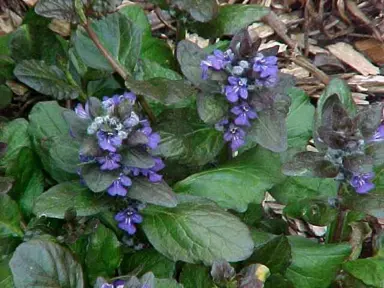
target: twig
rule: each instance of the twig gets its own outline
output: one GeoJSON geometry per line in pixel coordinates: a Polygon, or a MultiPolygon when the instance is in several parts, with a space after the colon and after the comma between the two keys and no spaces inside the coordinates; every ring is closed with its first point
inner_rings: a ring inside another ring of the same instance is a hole
{"type": "Polygon", "coordinates": [[[167,27],[173,31],[175,31],[176,33],[177,30],[174,26],[167,22],[167,20],[163,17],[161,9],[158,7],[156,7],[154,11],[155,11],[155,13],[160,21],[167,27]]]}
{"type": "MultiPolygon", "coordinates": [[[[101,53],[107,60],[115,71],[125,80],[130,76],[128,72],[111,56],[109,52],[101,43],[96,34],[90,26],[89,20],[87,23],[83,25],[84,28],[88,34],[90,38],[99,50],[101,53]]],[[[156,121],[155,117],[148,104],[143,96],[139,95],[138,100],[142,108],[148,116],[148,117],[152,123],[155,123],[156,121]]]]}
{"type": "Polygon", "coordinates": [[[316,67],[311,63],[305,57],[301,56],[297,56],[295,57],[291,57],[290,60],[296,64],[311,72],[311,73],[323,83],[327,85],[330,81],[330,80],[327,74],[326,74],[322,71],[316,67]]]}

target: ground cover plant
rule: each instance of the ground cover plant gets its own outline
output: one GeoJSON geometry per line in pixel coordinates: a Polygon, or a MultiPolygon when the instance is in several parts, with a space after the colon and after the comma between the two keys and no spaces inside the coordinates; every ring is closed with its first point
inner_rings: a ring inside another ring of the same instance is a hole
{"type": "MultiPolygon", "coordinates": [[[[37,1],[5,1],[0,10],[19,19],[18,27],[0,37],[0,287],[191,288],[281,288],[384,287],[383,210],[384,126],[380,69],[371,63],[355,65],[333,46],[327,46],[334,55],[309,56],[322,48],[309,41],[310,31],[329,16],[341,18],[356,35],[382,36],[377,22],[382,20],[380,1],[311,1],[229,1],[164,0],[142,1],[96,0],[41,0],[37,1]],[[305,17],[291,25],[303,24],[303,47],[290,38],[278,11],[284,7],[305,17]],[[264,34],[270,28],[278,36],[267,44],[264,34]],[[347,75],[347,69],[362,71],[362,75],[347,75]],[[376,22],[369,20],[364,11],[368,7],[376,22]],[[308,19],[310,13],[319,16],[311,23],[308,19]],[[361,100],[361,92],[369,93],[366,101],[361,100]],[[363,23],[363,29],[355,23],[356,19],[363,23]],[[329,72],[344,69],[344,74],[329,72]]],[[[345,36],[337,23],[319,30],[330,42],[345,36]]]]}

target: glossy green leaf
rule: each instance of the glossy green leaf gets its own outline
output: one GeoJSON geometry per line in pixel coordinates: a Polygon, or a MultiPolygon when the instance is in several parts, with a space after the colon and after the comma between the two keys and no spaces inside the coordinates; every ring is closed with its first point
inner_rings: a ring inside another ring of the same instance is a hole
{"type": "Polygon", "coordinates": [[[291,250],[290,245],[287,238],[283,235],[277,236],[271,239],[264,244],[260,245],[256,247],[253,253],[246,261],[247,264],[255,263],[259,263],[264,265],[268,267],[272,273],[284,273],[286,269],[289,265],[291,260],[291,250]]]}
{"type": "Polygon", "coordinates": [[[287,118],[288,145],[290,147],[304,147],[312,136],[313,122],[314,114],[315,110],[314,106],[310,102],[310,98],[304,91],[297,88],[292,88],[288,90],[288,95],[292,101],[287,118]]]}
{"type": "MultiPolygon", "coordinates": [[[[131,72],[133,71],[139,56],[140,52],[142,36],[142,32],[140,28],[130,21],[128,17],[120,13],[113,13],[100,20],[94,21],[90,26],[93,30],[101,43],[109,53],[126,71],[131,72]]],[[[81,57],[85,64],[92,68],[112,72],[114,71],[107,60],[101,53],[83,29],[79,28],[76,32],[73,43],[78,54],[81,57]]]]}
{"type": "Polygon", "coordinates": [[[17,159],[21,149],[24,147],[31,147],[31,143],[27,132],[29,124],[25,119],[19,118],[7,123],[0,131],[0,141],[7,144],[7,148],[4,156],[0,158],[0,166],[4,166],[8,167],[12,166],[17,159]]]}
{"type": "Polygon", "coordinates": [[[223,95],[219,94],[213,94],[207,95],[203,93],[199,93],[197,96],[197,107],[198,113],[201,119],[206,123],[212,125],[217,123],[227,115],[229,106],[227,99],[223,95]]]}
{"type": "Polygon", "coordinates": [[[108,198],[100,197],[99,195],[95,195],[77,181],[65,182],[54,186],[37,198],[33,212],[39,217],[44,215],[53,218],[63,219],[67,210],[71,208],[75,209],[77,216],[90,216],[106,210],[109,208],[109,203],[108,198]]]}
{"type": "Polygon", "coordinates": [[[4,109],[5,108],[11,103],[13,95],[12,91],[5,85],[0,85],[0,109],[4,109]]]}
{"type": "Polygon", "coordinates": [[[218,259],[224,259],[228,261],[236,262],[246,259],[252,252],[253,246],[253,242],[248,229],[239,219],[206,200],[180,203],[174,208],[164,208],[155,206],[151,206],[142,211],[144,220],[141,226],[152,245],[160,252],[173,261],[182,261],[190,263],[203,262],[209,264],[218,259]]]}
{"type": "Polygon", "coordinates": [[[154,78],[147,80],[141,81],[128,78],[125,83],[128,88],[133,92],[140,95],[144,95],[151,100],[165,105],[177,108],[188,106],[191,102],[196,91],[184,80],[171,80],[164,78],[154,78]]]}
{"type": "Polygon", "coordinates": [[[180,281],[182,285],[183,283],[184,288],[210,288],[214,287],[212,279],[210,275],[210,271],[209,267],[201,266],[203,265],[191,264],[185,264],[181,272],[180,277],[180,281]]]}
{"type": "Polygon", "coordinates": [[[125,254],[123,261],[120,266],[124,274],[128,274],[131,272],[135,272],[139,267],[138,277],[150,271],[158,278],[172,278],[175,272],[175,263],[164,256],[158,252],[154,249],[144,249],[131,254],[125,254]]]}
{"type": "Polygon", "coordinates": [[[245,153],[229,162],[221,167],[192,175],[185,179],[175,185],[176,192],[209,198],[225,209],[233,209],[243,213],[246,210],[249,203],[260,203],[264,198],[264,192],[284,179],[280,171],[281,168],[279,156],[263,148],[257,147],[245,153]]]}
{"type": "Polygon", "coordinates": [[[157,154],[170,160],[174,160],[182,164],[186,164],[192,166],[203,165],[213,160],[219,153],[224,146],[224,140],[221,132],[217,131],[213,128],[206,125],[199,119],[195,110],[193,109],[178,109],[173,111],[168,110],[162,113],[159,117],[159,123],[154,129],[161,134],[161,141],[159,146],[156,151],[157,154]]]}
{"type": "Polygon", "coordinates": [[[45,287],[62,287],[81,288],[85,287],[81,265],[75,261],[69,250],[55,243],[44,240],[31,240],[20,245],[16,250],[10,262],[10,265],[13,276],[14,282],[16,288],[45,287]]]}
{"type": "Polygon", "coordinates": [[[177,205],[177,201],[176,196],[173,191],[168,185],[165,181],[163,181],[156,183],[151,183],[148,179],[144,178],[135,178],[132,180],[133,184],[129,190],[129,197],[143,202],[157,205],[167,207],[174,207],[177,205]]]}
{"type": "MultiPolygon", "coordinates": [[[[49,173],[52,178],[58,182],[64,182],[69,180],[78,179],[78,175],[72,171],[71,174],[61,168],[63,165],[61,157],[52,158],[51,155],[55,155],[54,150],[49,151],[56,142],[59,145],[67,146],[69,144],[60,143],[60,139],[66,138],[69,133],[69,127],[62,116],[64,111],[68,111],[68,110],[58,105],[57,101],[52,101],[48,102],[39,102],[34,106],[29,115],[30,124],[27,132],[30,134],[35,150],[39,157],[44,169],[49,173]]],[[[65,152],[67,156],[69,152],[73,152],[76,145],[75,142],[72,147],[65,152]]],[[[72,155],[73,159],[68,159],[73,163],[75,157],[73,153],[72,155]]]]}
{"type": "Polygon", "coordinates": [[[299,201],[306,198],[327,197],[336,197],[337,193],[337,182],[333,179],[310,178],[302,177],[287,177],[284,181],[276,185],[269,191],[276,200],[280,203],[285,204],[293,202],[299,201]]]}
{"type": "Polygon", "coordinates": [[[350,246],[346,244],[328,244],[326,245],[318,244],[312,240],[297,236],[288,237],[291,247],[292,257],[292,261],[286,272],[285,276],[293,283],[295,288],[306,288],[310,287],[315,288],[328,288],[330,284],[334,281],[338,271],[340,269],[343,262],[348,256],[351,251],[350,246]]]}
{"type": "Polygon", "coordinates": [[[119,267],[122,257],[120,243],[117,238],[113,231],[107,228],[103,225],[99,224],[95,232],[89,236],[88,244],[87,248],[85,261],[89,278],[92,284],[98,276],[107,277],[111,277],[115,274],[115,270],[119,267]]]}
{"type": "Polygon", "coordinates": [[[0,237],[11,236],[18,237],[22,237],[23,233],[20,227],[21,218],[21,214],[19,209],[17,203],[13,200],[7,195],[0,195],[0,237]]]}
{"type": "Polygon", "coordinates": [[[371,257],[373,258],[359,259],[353,261],[349,261],[343,264],[343,269],[348,273],[354,277],[360,280],[365,284],[375,287],[382,287],[384,283],[384,259],[377,257],[371,257]]]}
{"type": "Polygon", "coordinates": [[[172,4],[175,5],[182,10],[189,12],[193,19],[200,22],[206,22],[210,20],[215,17],[218,10],[220,8],[215,0],[172,0],[172,4]]]}
{"type": "Polygon", "coordinates": [[[226,35],[233,35],[242,29],[255,22],[261,20],[261,18],[269,13],[269,9],[263,6],[259,5],[237,5],[224,5],[219,7],[218,15],[214,19],[207,23],[196,25],[200,36],[205,37],[217,38],[226,35]]]}
{"type": "Polygon", "coordinates": [[[79,95],[81,91],[79,87],[70,82],[67,78],[65,74],[61,69],[56,66],[50,66],[46,64],[42,61],[32,60],[24,60],[16,66],[14,73],[17,78],[22,82],[40,93],[51,96],[56,99],[60,100],[67,99],[76,99],[79,95]]]}

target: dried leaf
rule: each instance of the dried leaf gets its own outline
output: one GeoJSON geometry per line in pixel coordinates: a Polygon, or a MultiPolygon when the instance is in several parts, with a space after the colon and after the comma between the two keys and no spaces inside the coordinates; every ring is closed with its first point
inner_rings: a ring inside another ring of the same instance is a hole
{"type": "Polygon", "coordinates": [[[328,50],[339,59],[353,68],[365,76],[372,75],[376,75],[380,74],[380,69],[367,60],[362,54],[358,52],[350,45],[346,43],[340,42],[339,43],[327,46],[328,50]]]}

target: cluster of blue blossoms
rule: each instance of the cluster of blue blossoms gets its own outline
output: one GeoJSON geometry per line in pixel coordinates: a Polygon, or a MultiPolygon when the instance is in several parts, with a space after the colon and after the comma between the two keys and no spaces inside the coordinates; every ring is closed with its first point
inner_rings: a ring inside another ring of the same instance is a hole
{"type": "MultiPolygon", "coordinates": [[[[111,284],[106,283],[101,286],[101,288],[124,288],[126,283],[126,281],[122,280],[117,280],[115,281],[111,284]]],[[[137,286],[134,287],[143,288],[149,288],[148,285],[144,284],[139,287],[137,286]]]]}
{"type": "MultiPolygon", "coordinates": [[[[369,172],[367,173],[353,174],[349,182],[356,192],[360,194],[365,194],[375,188],[375,184],[371,182],[375,176],[375,172],[369,172]]],[[[373,136],[368,142],[379,142],[384,141],[384,124],[381,124],[378,128],[376,132],[373,136]]]]}
{"type": "MultiPolygon", "coordinates": [[[[162,175],[157,173],[165,167],[161,158],[151,156],[153,161],[153,166],[145,169],[136,167],[130,167],[123,165],[123,155],[119,152],[123,149],[130,149],[130,146],[150,154],[151,150],[156,148],[160,141],[160,134],[153,132],[148,120],[144,118],[140,118],[133,108],[136,100],[136,95],[132,93],[125,93],[122,95],[116,95],[112,97],[104,97],[101,103],[100,115],[93,117],[90,112],[90,104],[88,101],[85,105],[79,104],[75,107],[75,113],[80,118],[89,121],[89,125],[87,129],[87,136],[97,141],[97,149],[93,149],[92,153],[80,151],[79,156],[81,164],[97,163],[101,172],[115,171],[119,171],[119,175],[107,189],[107,193],[112,196],[118,196],[123,197],[127,196],[129,187],[132,185],[131,177],[142,176],[147,177],[149,182],[158,182],[162,180],[162,175]]],[[[141,223],[143,219],[139,213],[138,205],[131,205],[126,209],[116,214],[115,219],[118,223],[119,228],[124,230],[131,235],[135,234],[136,230],[135,224],[141,223]]],[[[81,177],[81,167],[78,172],[81,177]]]]}
{"type": "Polygon", "coordinates": [[[240,59],[236,59],[235,55],[231,49],[224,52],[216,50],[204,60],[200,64],[203,79],[208,79],[210,69],[213,71],[223,71],[228,74],[227,83],[222,90],[231,106],[230,111],[230,117],[224,118],[216,124],[216,129],[220,131],[224,131],[224,140],[230,143],[231,149],[235,151],[245,144],[246,128],[251,126],[251,121],[258,117],[257,113],[254,108],[250,105],[249,98],[249,91],[257,89],[257,87],[274,87],[278,81],[278,69],[276,56],[264,56],[261,52],[250,60],[240,59]]]}

